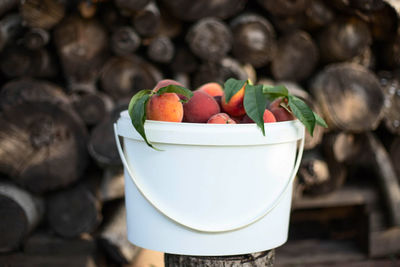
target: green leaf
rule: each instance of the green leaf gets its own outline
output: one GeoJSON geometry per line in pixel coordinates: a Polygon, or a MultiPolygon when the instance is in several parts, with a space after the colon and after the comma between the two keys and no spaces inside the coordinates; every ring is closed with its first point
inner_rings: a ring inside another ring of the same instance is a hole
{"type": "Polygon", "coordinates": [[[133,108],[138,99],[147,94],[150,94],[151,92],[151,90],[145,89],[147,90],[142,90],[138,92],[131,98],[128,108],[128,112],[131,118],[132,118],[132,116],[133,108]]]}
{"type": "Polygon", "coordinates": [[[144,125],[146,118],[146,105],[150,98],[150,94],[144,94],[138,97],[138,98],[133,105],[132,112],[132,116],[130,113],[131,120],[133,125],[136,130],[143,138],[146,143],[146,144],[154,149],[158,150],[160,149],[155,148],[148,140],[145,133],[144,125]]]}
{"type": "Polygon", "coordinates": [[[272,95],[274,98],[281,97],[286,97],[289,95],[288,90],[285,86],[281,85],[276,86],[264,85],[263,86],[263,93],[266,94],[272,95]]]}
{"type": "Polygon", "coordinates": [[[169,85],[159,89],[156,93],[157,95],[161,95],[165,93],[176,93],[184,96],[186,98],[181,101],[187,103],[189,99],[193,96],[193,92],[191,91],[190,90],[178,85],[169,85]]]}
{"type": "Polygon", "coordinates": [[[246,82],[245,80],[237,80],[233,78],[229,78],[225,83],[224,86],[225,102],[228,103],[233,96],[243,87],[246,82]]]}
{"type": "Polygon", "coordinates": [[[266,97],[263,93],[263,85],[258,85],[254,86],[254,85],[247,84],[246,86],[244,98],[244,107],[247,114],[258,126],[261,130],[265,137],[265,131],[264,124],[263,115],[265,111],[267,103],[266,101],[266,97]]]}
{"type": "Polygon", "coordinates": [[[321,126],[327,128],[328,128],[328,126],[324,119],[318,115],[318,114],[314,112],[314,116],[316,120],[316,123],[321,126]]]}
{"type": "Polygon", "coordinates": [[[310,134],[312,137],[316,121],[316,119],[314,115],[314,113],[304,101],[297,97],[289,94],[288,99],[288,104],[294,115],[303,123],[310,134]]]}

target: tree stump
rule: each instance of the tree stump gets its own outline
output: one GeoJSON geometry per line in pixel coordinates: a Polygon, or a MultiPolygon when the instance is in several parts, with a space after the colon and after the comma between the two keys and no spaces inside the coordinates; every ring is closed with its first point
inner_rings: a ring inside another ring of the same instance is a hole
{"type": "Polygon", "coordinates": [[[236,267],[255,267],[259,266],[272,267],[275,262],[275,251],[273,250],[266,251],[257,253],[240,255],[228,256],[192,256],[169,254],[165,254],[164,259],[165,263],[165,267],[183,267],[196,266],[219,267],[223,267],[227,266],[236,267]]]}

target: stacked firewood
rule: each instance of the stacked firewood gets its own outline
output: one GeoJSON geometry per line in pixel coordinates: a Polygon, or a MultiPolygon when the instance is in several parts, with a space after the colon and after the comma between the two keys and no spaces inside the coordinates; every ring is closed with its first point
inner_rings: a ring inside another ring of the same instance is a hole
{"type": "Polygon", "coordinates": [[[20,0],[1,0],[0,6],[0,211],[0,265],[5,262],[12,266],[44,266],[44,255],[53,255],[54,263],[77,261],[66,266],[103,266],[110,263],[127,264],[133,260],[138,250],[126,240],[123,198],[123,175],[112,126],[135,92],[141,89],[151,88],[162,78],[174,78],[192,90],[209,81],[224,82],[227,78],[248,79],[264,84],[284,84],[294,94],[302,98],[327,120],[330,129],[317,128],[313,137],[307,135],[304,158],[298,174],[298,191],[302,194],[316,195],[329,193],[343,185],[354,166],[371,169],[379,182],[393,225],[400,225],[400,64],[399,2],[395,0],[278,0],[196,0],[20,0]],[[100,250],[106,252],[107,260],[96,256],[100,250]],[[68,257],[74,253],[81,253],[79,257],[68,257]]]}

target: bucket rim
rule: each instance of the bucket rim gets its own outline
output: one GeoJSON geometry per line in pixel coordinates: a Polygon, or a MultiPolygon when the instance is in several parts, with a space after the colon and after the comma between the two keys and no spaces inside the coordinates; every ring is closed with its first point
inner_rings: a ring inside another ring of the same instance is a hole
{"type": "MultiPolygon", "coordinates": [[[[250,145],[261,145],[276,144],[296,141],[304,138],[304,126],[297,118],[296,120],[268,123],[264,123],[265,131],[265,137],[255,123],[241,124],[215,124],[199,123],[177,122],[171,122],[148,120],[147,119],[144,126],[148,140],[153,143],[192,145],[226,146],[229,145],[237,146],[250,145]]],[[[119,135],[126,138],[144,142],[143,139],[133,126],[127,110],[120,112],[120,117],[117,121],[117,130],[119,135]]]]}

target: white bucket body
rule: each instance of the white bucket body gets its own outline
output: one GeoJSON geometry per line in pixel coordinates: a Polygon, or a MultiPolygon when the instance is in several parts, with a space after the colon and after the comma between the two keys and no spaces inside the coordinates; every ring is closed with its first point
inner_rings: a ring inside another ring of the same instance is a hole
{"type": "Polygon", "coordinates": [[[230,255],[250,253],[266,250],[282,245],[287,239],[292,190],[292,182],[300,160],[302,151],[302,141],[296,161],[297,140],[304,140],[304,126],[298,121],[282,122],[265,124],[266,136],[262,134],[255,124],[222,125],[212,124],[173,123],[146,121],[145,127],[148,138],[155,146],[164,151],[157,151],[147,146],[131,124],[127,111],[121,113],[115,129],[116,134],[123,137],[123,151],[119,150],[125,166],[125,196],[127,216],[128,239],[136,245],[144,248],[176,254],[191,255],[230,255]]]}

